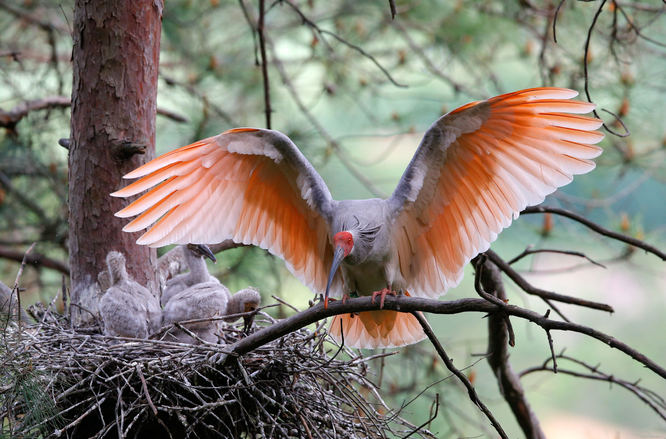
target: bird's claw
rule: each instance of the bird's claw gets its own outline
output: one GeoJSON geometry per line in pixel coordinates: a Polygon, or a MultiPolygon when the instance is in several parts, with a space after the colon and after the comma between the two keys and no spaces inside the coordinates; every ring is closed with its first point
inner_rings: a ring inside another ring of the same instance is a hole
{"type": "Polygon", "coordinates": [[[373,292],[371,301],[374,305],[376,296],[380,296],[380,309],[383,309],[386,296],[390,294],[390,295],[397,296],[397,293],[387,288],[383,288],[383,289],[379,291],[373,292]]]}

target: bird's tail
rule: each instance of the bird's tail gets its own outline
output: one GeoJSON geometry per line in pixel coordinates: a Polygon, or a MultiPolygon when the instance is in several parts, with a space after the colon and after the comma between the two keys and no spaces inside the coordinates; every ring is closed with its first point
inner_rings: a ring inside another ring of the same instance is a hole
{"type": "Polygon", "coordinates": [[[329,331],[332,336],[339,344],[344,340],[345,345],[355,348],[365,348],[372,349],[404,346],[418,342],[426,337],[420,324],[412,314],[387,310],[369,311],[356,314],[345,314],[334,316],[329,331]]]}

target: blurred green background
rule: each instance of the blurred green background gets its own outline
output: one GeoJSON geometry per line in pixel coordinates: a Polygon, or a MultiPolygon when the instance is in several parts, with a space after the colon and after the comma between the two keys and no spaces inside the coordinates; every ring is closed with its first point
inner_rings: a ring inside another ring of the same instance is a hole
{"type": "MultiPolygon", "coordinates": [[[[336,199],[390,194],[427,127],[441,115],[465,103],[517,89],[546,85],[585,89],[584,57],[589,28],[602,2],[563,2],[557,18],[557,44],[553,41],[552,26],[557,1],[397,1],[398,17],[391,21],[387,1],[269,2],[266,21],[273,127],[288,134],[321,173],[336,199]]],[[[666,24],[664,3],[657,1],[604,3],[590,38],[587,58],[589,87],[593,102],[621,117],[631,137],[606,136],[597,169],[548,197],[545,204],[569,208],[613,230],[636,236],[662,249],[666,241],[666,24]]],[[[188,119],[185,123],[158,115],[157,148],[158,154],[235,126],[264,126],[262,79],[253,27],[257,16],[257,2],[171,0],[164,10],[158,106],[188,119]]],[[[594,234],[571,221],[534,215],[519,218],[491,247],[507,260],[529,247],[577,250],[606,265],[606,270],[574,257],[544,254],[527,258],[516,265],[532,283],[542,288],[611,304],[617,311],[613,315],[562,305],[561,310],[571,319],[618,337],[662,365],[666,363],[666,279],[663,261],[594,234]]],[[[23,251],[34,241],[37,252],[59,261],[67,261],[67,152],[56,141],[69,136],[69,109],[47,109],[30,113],[17,124],[0,130],[0,252],[23,251]]],[[[72,1],[20,0],[0,3],[0,107],[6,113],[24,101],[71,94],[72,1]]],[[[540,372],[523,379],[528,398],[550,437],[666,437],[666,423],[635,397],[617,386],[540,372]]],[[[417,425],[426,420],[435,394],[440,393],[440,413],[430,427],[442,437],[476,437],[492,433],[455,379],[451,379],[426,341],[376,363],[373,371],[382,393],[394,408],[435,382],[402,413],[417,425]]],[[[488,403],[512,438],[521,434],[483,357],[488,332],[482,315],[430,316],[432,324],[458,367],[467,367],[483,401],[488,403]]],[[[267,304],[274,294],[303,309],[313,294],[290,275],[279,260],[258,249],[239,248],[224,253],[210,270],[233,290],[250,284],[259,287],[267,304]]],[[[643,385],[666,396],[666,383],[619,352],[577,334],[553,333],[556,351],[582,358],[609,374],[643,385]]],[[[515,320],[516,346],[510,352],[515,371],[539,365],[550,356],[545,334],[532,325],[515,320]]],[[[50,301],[60,289],[63,273],[45,268],[28,268],[22,277],[26,302],[50,301]]],[[[525,295],[507,280],[510,302],[545,313],[546,304],[525,295]]],[[[0,281],[12,285],[19,265],[6,258],[0,260],[0,281]]],[[[470,269],[461,285],[445,298],[475,297],[470,269]]],[[[599,114],[617,133],[625,131],[608,112],[599,114]]]]}

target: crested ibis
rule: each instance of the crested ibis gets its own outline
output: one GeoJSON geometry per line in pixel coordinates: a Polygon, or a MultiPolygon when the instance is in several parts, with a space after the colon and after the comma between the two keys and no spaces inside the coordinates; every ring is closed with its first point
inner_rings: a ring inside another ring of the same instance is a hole
{"type": "Polygon", "coordinates": [[[108,278],[110,285],[100,300],[99,308],[104,325],[104,331],[106,335],[137,338],[146,338],[160,328],[162,312],[157,298],[151,294],[149,290],[130,278],[126,269],[126,261],[123,253],[112,251],[107,254],[108,278]]]}
{"type": "MultiPolygon", "coordinates": [[[[227,287],[218,282],[206,282],[198,283],[174,295],[164,304],[163,325],[190,320],[207,319],[227,316],[222,320],[232,322],[238,319],[241,313],[251,313],[259,307],[261,299],[259,292],[255,289],[250,287],[239,291],[232,295],[227,287]]],[[[221,330],[220,320],[210,320],[184,324],[184,326],[206,342],[213,343],[217,342],[217,334],[221,330]]],[[[173,329],[168,332],[167,336],[185,343],[193,343],[197,342],[190,335],[181,330],[173,329]]],[[[252,321],[252,315],[245,315],[245,329],[249,328],[252,321]]]]}
{"type": "MultiPolygon", "coordinates": [[[[539,204],[544,197],[572,180],[573,175],[589,172],[596,166],[592,160],[603,151],[595,145],[604,137],[598,130],[601,120],[580,115],[593,111],[594,104],[572,100],[578,92],[561,88],[532,88],[466,104],[437,119],[426,132],[392,195],[388,199],[334,200],[322,178],[289,138],[278,131],[250,128],[235,128],[164,154],[124,176],[130,179],[143,178],[110,195],[123,198],[154,188],[115,215],[119,217],[139,216],[123,227],[126,232],[136,232],[156,223],[136,241],[154,247],[175,243],[214,243],[227,239],[264,248],[285,260],[287,268],[316,293],[336,294],[384,295],[388,292],[408,292],[414,296],[438,297],[461,281],[464,265],[485,249],[525,206],[539,204]]],[[[425,336],[413,315],[384,310],[336,317],[332,323],[332,335],[339,340],[341,328],[348,346],[374,348],[412,344],[425,336]]]]}
{"type": "Polygon", "coordinates": [[[218,279],[210,275],[207,269],[204,258],[208,258],[216,263],[216,258],[209,248],[205,245],[199,245],[189,244],[182,247],[182,254],[185,264],[190,271],[186,273],[177,275],[167,281],[161,296],[161,305],[164,307],[170,298],[190,287],[197,284],[207,282],[220,283],[218,279]]]}

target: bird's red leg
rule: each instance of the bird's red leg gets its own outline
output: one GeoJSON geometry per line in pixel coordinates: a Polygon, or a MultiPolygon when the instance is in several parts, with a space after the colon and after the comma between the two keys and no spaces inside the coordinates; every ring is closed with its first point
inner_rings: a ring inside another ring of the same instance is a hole
{"type": "Polygon", "coordinates": [[[396,292],[391,290],[388,288],[383,288],[383,289],[379,291],[373,292],[371,301],[374,305],[376,296],[380,295],[380,309],[383,309],[385,299],[388,294],[395,296],[397,296],[396,292]]]}
{"type": "Polygon", "coordinates": [[[343,293],[342,300],[343,306],[346,302],[346,299],[347,301],[350,297],[349,294],[345,293],[343,293]]]}

